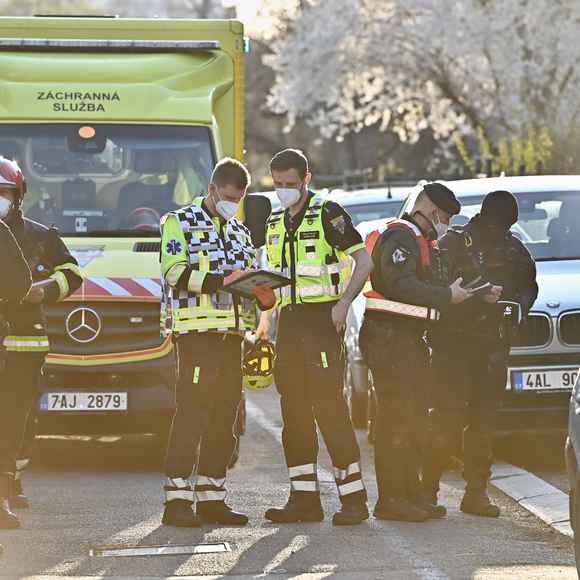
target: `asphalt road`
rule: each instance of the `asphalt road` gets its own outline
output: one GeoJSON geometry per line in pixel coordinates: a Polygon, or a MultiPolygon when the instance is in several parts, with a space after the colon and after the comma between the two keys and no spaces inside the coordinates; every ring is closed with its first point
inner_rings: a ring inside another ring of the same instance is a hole
{"type": "MultiPolygon", "coordinates": [[[[193,531],[161,527],[162,500],[160,468],[162,453],[154,438],[129,438],[118,441],[42,440],[37,448],[33,467],[24,482],[34,507],[23,515],[24,528],[14,532],[0,532],[0,541],[5,548],[0,560],[0,578],[154,578],[175,577],[214,578],[336,578],[445,580],[450,579],[551,579],[576,578],[571,540],[556,533],[497,491],[492,493],[504,511],[498,521],[463,515],[458,509],[463,485],[458,473],[450,473],[444,481],[443,502],[450,508],[447,519],[420,524],[382,522],[374,520],[354,528],[333,528],[328,518],[321,524],[277,526],[264,521],[263,512],[270,506],[283,504],[289,487],[278,438],[280,421],[277,397],[273,391],[250,396],[247,431],[242,441],[241,457],[230,478],[230,503],[251,515],[247,528],[208,527],[193,531]],[[128,557],[90,557],[91,548],[103,546],[179,546],[228,541],[230,552],[211,554],[128,557]]],[[[328,517],[338,507],[334,486],[329,477],[330,464],[324,451],[321,455],[323,501],[328,517]]],[[[376,498],[371,448],[360,433],[363,463],[372,507],[376,498]]]]}

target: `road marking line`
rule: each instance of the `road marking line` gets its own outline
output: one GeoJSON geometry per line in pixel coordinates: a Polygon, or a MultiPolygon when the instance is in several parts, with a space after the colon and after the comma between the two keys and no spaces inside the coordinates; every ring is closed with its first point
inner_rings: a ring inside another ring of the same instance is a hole
{"type": "Polygon", "coordinates": [[[565,493],[537,476],[523,469],[507,464],[499,464],[493,468],[494,474],[490,481],[492,485],[500,490],[515,501],[522,507],[564,535],[573,536],[569,516],[569,496],[565,493]]]}

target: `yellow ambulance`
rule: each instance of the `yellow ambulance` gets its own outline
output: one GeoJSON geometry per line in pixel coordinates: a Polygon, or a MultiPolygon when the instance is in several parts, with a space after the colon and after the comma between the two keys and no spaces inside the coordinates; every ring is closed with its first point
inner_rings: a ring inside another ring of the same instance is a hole
{"type": "Polygon", "coordinates": [[[48,309],[48,321],[51,346],[39,402],[42,428],[51,432],[90,433],[163,432],[174,404],[171,388],[174,366],[171,340],[160,336],[159,218],[165,213],[186,204],[205,190],[215,161],[225,155],[242,158],[244,143],[244,39],[240,21],[220,21],[59,17],[6,18],[0,18],[0,154],[18,160],[28,180],[25,215],[46,225],[56,225],[85,272],[83,287],[66,301],[48,309]]]}

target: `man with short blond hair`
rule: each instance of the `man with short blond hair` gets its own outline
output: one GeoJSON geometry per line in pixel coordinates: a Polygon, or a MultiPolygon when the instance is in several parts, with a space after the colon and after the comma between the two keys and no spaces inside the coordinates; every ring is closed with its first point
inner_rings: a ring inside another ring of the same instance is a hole
{"type": "MultiPolygon", "coordinates": [[[[182,527],[197,527],[203,523],[245,525],[248,521],[247,516],[232,510],[226,502],[226,473],[236,442],[233,429],[241,396],[241,349],[243,333],[256,329],[256,310],[254,301],[235,298],[223,289],[224,281],[229,275],[252,268],[255,260],[255,252],[248,229],[237,217],[239,205],[250,182],[249,172],[239,161],[227,158],[216,164],[206,196],[194,199],[190,205],[167,214],[161,220],[161,264],[163,284],[162,322],[164,332],[172,335],[177,354],[178,376],[176,387],[176,407],[167,449],[164,524],[182,527]],[[194,488],[189,479],[196,466],[197,479],[194,488]],[[193,512],[194,497],[198,502],[193,512]]],[[[271,307],[274,301],[272,292],[271,301],[263,307],[271,307]]]]}

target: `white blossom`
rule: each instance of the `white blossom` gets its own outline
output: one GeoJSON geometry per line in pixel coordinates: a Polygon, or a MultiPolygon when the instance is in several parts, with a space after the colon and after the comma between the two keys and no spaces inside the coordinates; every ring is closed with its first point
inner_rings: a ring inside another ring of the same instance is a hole
{"type": "Polygon", "coordinates": [[[465,131],[482,126],[492,138],[523,133],[533,127],[550,127],[557,135],[564,135],[580,122],[580,1],[570,0],[312,0],[294,23],[293,30],[273,45],[273,53],[266,61],[278,74],[267,104],[274,112],[287,114],[290,124],[300,116],[318,128],[325,137],[338,136],[376,124],[393,131],[404,141],[414,142],[422,130],[431,129],[436,138],[445,138],[458,129],[465,131]]]}

